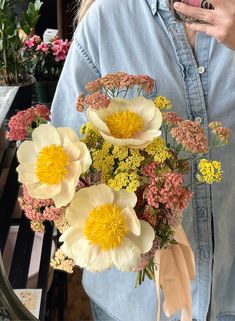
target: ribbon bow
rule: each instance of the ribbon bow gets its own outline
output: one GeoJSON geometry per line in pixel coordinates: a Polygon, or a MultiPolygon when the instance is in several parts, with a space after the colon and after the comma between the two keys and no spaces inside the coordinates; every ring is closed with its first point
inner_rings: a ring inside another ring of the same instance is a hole
{"type": "Polygon", "coordinates": [[[190,280],[194,279],[195,275],[195,262],[193,253],[183,229],[181,225],[175,230],[175,235],[174,237],[177,243],[166,249],[157,250],[155,254],[156,265],[155,274],[156,284],[157,288],[158,304],[157,320],[160,321],[160,285],[163,290],[164,295],[163,310],[167,317],[169,317],[174,314],[177,310],[181,309],[181,321],[192,321],[192,300],[190,286],[190,280]]]}

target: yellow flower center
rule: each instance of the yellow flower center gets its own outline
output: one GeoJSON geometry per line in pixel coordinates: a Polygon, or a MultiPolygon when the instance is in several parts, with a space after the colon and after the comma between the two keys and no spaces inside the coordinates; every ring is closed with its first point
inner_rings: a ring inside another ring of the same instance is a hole
{"type": "Polygon", "coordinates": [[[84,233],[87,239],[93,244],[100,246],[102,250],[109,250],[117,247],[121,244],[127,233],[127,223],[126,218],[122,212],[121,208],[115,205],[111,204],[105,204],[96,207],[91,211],[88,218],[85,223],[84,229],[84,233]]]}
{"type": "Polygon", "coordinates": [[[116,112],[108,116],[105,121],[112,135],[116,138],[131,138],[138,132],[142,130],[144,126],[144,122],[142,117],[139,114],[129,110],[126,110],[122,111],[116,112]]]}
{"type": "Polygon", "coordinates": [[[36,164],[36,174],[40,182],[50,185],[57,184],[61,182],[68,172],[67,167],[69,163],[69,158],[61,146],[53,144],[52,145],[44,147],[39,153],[36,164]]]}

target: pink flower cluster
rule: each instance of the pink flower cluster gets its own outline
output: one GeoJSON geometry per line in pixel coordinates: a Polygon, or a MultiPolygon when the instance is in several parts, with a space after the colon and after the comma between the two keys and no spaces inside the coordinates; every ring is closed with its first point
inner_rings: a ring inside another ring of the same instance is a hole
{"type": "Polygon", "coordinates": [[[29,39],[25,41],[25,46],[30,48],[34,46],[37,46],[40,42],[41,44],[41,40],[40,36],[36,35],[35,35],[29,39]]]}
{"type": "Polygon", "coordinates": [[[23,140],[27,138],[29,134],[29,130],[34,122],[37,123],[37,122],[41,123],[46,122],[50,119],[50,111],[45,105],[37,104],[37,105],[22,111],[20,111],[15,115],[10,118],[8,125],[9,129],[6,134],[6,138],[11,141],[23,140]]]}
{"type": "Polygon", "coordinates": [[[39,36],[35,35],[26,41],[22,50],[22,56],[23,62],[26,68],[26,72],[34,76],[38,81],[53,80],[58,80],[60,75],[71,44],[71,41],[56,38],[47,43],[43,42],[39,36]]]}
{"type": "Polygon", "coordinates": [[[168,126],[173,127],[178,126],[180,122],[184,121],[183,120],[180,116],[173,112],[163,112],[162,114],[163,118],[163,122],[167,124],[168,126]]]}
{"type": "Polygon", "coordinates": [[[58,63],[59,61],[63,61],[65,60],[68,53],[69,47],[70,47],[70,43],[67,39],[64,41],[61,39],[55,39],[52,43],[52,50],[54,57],[55,55],[55,59],[58,63]]]}
{"type": "Polygon", "coordinates": [[[126,73],[122,72],[118,72],[116,73],[108,74],[103,77],[99,78],[94,81],[87,83],[86,88],[87,91],[92,92],[102,91],[103,89],[107,90],[111,90],[122,89],[126,87],[131,88],[135,86],[141,87],[143,89],[144,93],[148,94],[152,92],[154,88],[154,80],[150,77],[146,75],[130,75],[126,73]]]}
{"type": "Polygon", "coordinates": [[[166,222],[163,223],[173,226],[179,222],[181,215],[182,210],[186,208],[192,196],[192,192],[183,186],[183,175],[175,172],[167,172],[159,176],[156,176],[156,164],[152,161],[145,169],[143,175],[149,178],[150,183],[146,190],[145,195],[145,199],[146,197],[148,206],[145,206],[144,216],[143,218],[148,221],[151,225],[155,226],[160,219],[166,222]],[[153,216],[154,209],[159,209],[158,213],[153,216]]]}
{"type": "Polygon", "coordinates": [[[42,228],[42,224],[45,220],[52,221],[53,221],[59,218],[63,213],[63,209],[55,207],[53,200],[49,199],[36,199],[31,197],[28,192],[26,186],[23,185],[23,193],[22,197],[19,197],[18,201],[21,208],[25,213],[26,216],[32,221],[31,223],[31,227],[35,227],[34,231],[37,227],[37,231],[42,228]]]}
{"type": "Polygon", "coordinates": [[[55,61],[59,62],[60,61],[64,61],[68,53],[69,48],[71,43],[66,39],[65,42],[61,39],[56,38],[50,42],[46,43],[41,40],[40,36],[36,35],[32,36],[29,40],[25,41],[25,46],[29,48],[35,47],[35,51],[40,51],[46,54],[50,51],[52,52],[53,56],[55,56],[55,61]]]}
{"type": "Polygon", "coordinates": [[[220,143],[224,144],[228,144],[232,131],[228,128],[222,126],[222,123],[215,121],[217,122],[211,122],[209,125],[213,134],[219,139],[220,143]]]}
{"type": "Polygon", "coordinates": [[[36,51],[40,51],[46,54],[49,52],[49,47],[46,43],[42,42],[38,45],[37,44],[36,51]]]}
{"type": "Polygon", "coordinates": [[[200,125],[200,124],[194,121],[188,120],[184,120],[184,121],[179,122],[177,127],[172,128],[170,132],[173,138],[175,138],[176,142],[181,145],[182,145],[183,148],[192,153],[196,153],[201,154],[206,153],[208,150],[208,142],[203,129],[200,125]]]}
{"type": "Polygon", "coordinates": [[[77,110],[82,111],[83,111],[85,107],[89,108],[90,107],[97,110],[104,108],[107,108],[110,103],[111,99],[106,95],[102,93],[96,92],[95,93],[88,95],[85,98],[82,94],[78,97],[77,104],[77,110]]]}

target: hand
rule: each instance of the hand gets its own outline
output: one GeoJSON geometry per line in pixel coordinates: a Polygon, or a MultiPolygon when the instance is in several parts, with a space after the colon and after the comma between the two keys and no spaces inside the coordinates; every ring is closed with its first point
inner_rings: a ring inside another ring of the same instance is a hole
{"type": "Polygon", "coordinates": [[[229,48],[235,51],[235,0],[212,0],[208,1],[213,5],[214,9],[215,10],[211,10],[202,8],[193,7],[180,2],[174,2],[174,8],[181,13],[186,16],[192,17],[194,19],[200,20],[206,23],[199,23],[195,22],[191,23],[186,23],[188,28],[197,32],[202,32],[214,37],[217,41],[222,43],[229,48]]]}

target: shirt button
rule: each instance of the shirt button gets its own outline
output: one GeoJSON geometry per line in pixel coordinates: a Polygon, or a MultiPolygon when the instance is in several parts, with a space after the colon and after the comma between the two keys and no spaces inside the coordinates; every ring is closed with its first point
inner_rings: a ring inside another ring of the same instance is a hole
{"type": "Polygon", "coordinates": [[[190,78],[194,78],[196,74],[195,72],[195,68],[191,66],[187,66],[189,67],[186,67],[186,75],[190,78]]]}
{"type": "Polygon", "coordinates": [[[197,214],[199,219],[205,219],[206,215],[206,210],[203,208],[198,208],[197,214]]]}
{"type": "Polygon", "coordinates": [[[203,66],[199,66],[198,69],[199,74],[203,74],[205,72],[205,68],[203,66]]]}
{"type": "Polygon", "coordinates": [[[195,121],[200,124],[202,123],[202,117],[198,116],[196,118],[195,116],[195,121]]]}
{"type": "Polygon", "coordinates": [[[209,251],[203,248],[201,248],[200,251],[200,255],[202,259],[207,261],[209,258],[209,251]]]}

